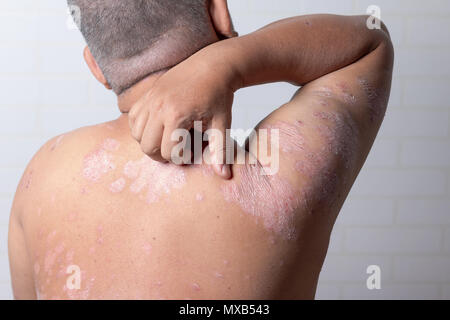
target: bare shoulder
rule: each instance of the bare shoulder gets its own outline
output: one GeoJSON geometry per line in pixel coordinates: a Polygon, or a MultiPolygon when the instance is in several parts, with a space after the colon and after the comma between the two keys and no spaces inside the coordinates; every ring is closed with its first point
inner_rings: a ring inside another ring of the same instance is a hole
{"type": "MultiPolygon", "coordinates": [[[[39,203],[47,201],[52,201],[52,195],[58,190],[62,190],[71,191],[79,178],[79,173],[82,167],[82,163],[84,158],[87,153],[102,141],[105,141],[107,136],[113,136],[117,135],[113,129],[114,122],[81,128],[55,137],[46,142],[33,157],[26,168],[18,185],[13,206],[12,213],[20,219],[23,213],[29,211],[39,203]]],[[[110,144],[115,144],[111,140],[110,144]]]]}

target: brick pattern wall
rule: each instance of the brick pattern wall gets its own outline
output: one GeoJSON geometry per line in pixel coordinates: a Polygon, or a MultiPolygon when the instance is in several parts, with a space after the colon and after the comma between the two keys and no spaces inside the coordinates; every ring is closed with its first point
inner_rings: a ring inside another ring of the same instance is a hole
{"type": "MultiPolygon", "coordinates": [[[[230,6],[237,30],[243,35],[268,23],[285,17],[309,13],[364,14],[368,5],[377,4],[381,9],[382,18],[389,27],[396,49],[396,62],[392,95],[386,119],[374,148],[338,219],[320,281],[317,295],[317,299],[401,299],[405,298],[450,299],[450,105],[447,93],[450,87],[450,0],[378,0],[374,1],[360,0],[229,0],[230,6]],[[366,286],[366,267],[377,264],[381,269],[381,290],[368,290],[366,286]]],[[[0,138],[3,153],[0,160],[0,298],[11,298],[6,242],[10,206],[17,183],[27,163],[40,146],[51,137],[78,127],[109,120],[118,116],[114,96],[103,89],[90,75],[82,60],[83,39],[76,30],[66,28],[67,16],[64,0],[5,0],[0,2],[0,138]]],[[[247,128],[253,126],[276,107],[287,101],[296,89],[286,84],[271,84],[243,90],[237,94],[234,115],[234,128],[247,128]]]]}

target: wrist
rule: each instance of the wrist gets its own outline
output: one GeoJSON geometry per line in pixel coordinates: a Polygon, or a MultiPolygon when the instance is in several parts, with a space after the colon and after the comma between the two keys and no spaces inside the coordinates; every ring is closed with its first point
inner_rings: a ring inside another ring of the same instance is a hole
{"type": "Polygon", "coordinates": [[[225,84],[233,93],[244,87],[244,81],[240,66],[242,60],[240,57],[240,52],[238,44],[238,38],[233,38],[218,42],[210,46],[207,59],[209,65],[209,69],[218,74],[225,84]]]}

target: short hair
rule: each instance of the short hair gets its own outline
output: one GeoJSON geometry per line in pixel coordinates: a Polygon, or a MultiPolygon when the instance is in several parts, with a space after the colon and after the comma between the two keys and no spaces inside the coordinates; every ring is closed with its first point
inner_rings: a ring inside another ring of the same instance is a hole
{"type": "Polygon", "coordinates": [[[67,0],[69,8],[74,16],[78,18],[77,24],[86,41],[89,48],[108,82],[116,94],[120,94],[141,80],[153,73],[165,70],[179,63],[204,47],[214,42],[214,34],[211,30],[212,23],[208,10],[208,0],[67,0]]]}

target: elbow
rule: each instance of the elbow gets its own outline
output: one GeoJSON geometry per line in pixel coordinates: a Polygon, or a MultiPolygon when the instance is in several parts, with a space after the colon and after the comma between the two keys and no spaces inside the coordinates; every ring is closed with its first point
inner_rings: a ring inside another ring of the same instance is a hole
{"type": "Polygon", "coordinates": [[[386,24],[382,21],[380,21],[380,29],[383,33],[384,31],[385,37],[386,35],[389,40],[391,39],[390,34],[390,33],[386,24]]]}
{"type": "Polygon", "coordinates": [[[393,56],[394,53],[394,48],[389,31],[386,25],[383,21],[379,21],[381,22],[380,27],[381,25],[381,29],[380,29],[383,34],[383,38],[382,42],[391,52],[393,56]]]}
{"type": "Polygon", "coordinates": [[[388,59],[393,63],[394,57],[394,47],[391,38],[389,30],[386,24],[381,20],[374,16],[370,15],[363,15],[356,17],[359,21],[357,23],[360,29],[361,34],[363,34],[366,39],[367,46],[366,49],[366,54],[376,51],[382,50],[388,59]]]}
{"type": "Polygon", "coordinates": [[[364,16],[359,16],[360,22],[360,27],[370,31],[369,32],[372,36],[375,41],[379,43],[381,39],[383,41],[384,41],[388,43],[392,40],[391,39],[390,33],[386,24],[381,20],[373,16],[367,15],[362,15],[364,16]]]}
{"type": "Polygon", "coordinates": [[[387,60],[388,60],[390,69],[393,67],[395,53],[394,50],[394,46],[390,36],[389,30],[388,29],[384,22],[381,22],[381,29],[380,29],[383,34],[381,41],[379,45],[380,46],[382,46],[385,52],[387,60]]]}
{"type": "Polygon", "coordinates": [[[379,24],[375,30],[373,31],[377,31],[377,36],[380,42],[389,46],[389,47],[393,47],[391,38],[390,33],[387,26],[383,21],[379,20],[379,24]]]}
{"type": "Polygon", "coordinates": [[[365,16],[365,28],[369,28],[371,33],[372,37],[372,51],[378,50],[382,50],[384,54],[386,63],[387,62],[386,66],[390,69],[392,68],[394,60],[394,46],[390,34],[389,30],[387,26],[384,22],[380,20],[376,20],[377,23],[372,25],[369,27],[369,23],[370,19],[375,19],[371,16],[365,16]]]}

